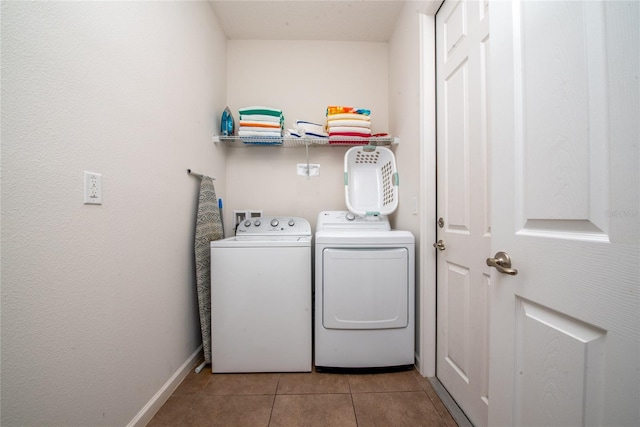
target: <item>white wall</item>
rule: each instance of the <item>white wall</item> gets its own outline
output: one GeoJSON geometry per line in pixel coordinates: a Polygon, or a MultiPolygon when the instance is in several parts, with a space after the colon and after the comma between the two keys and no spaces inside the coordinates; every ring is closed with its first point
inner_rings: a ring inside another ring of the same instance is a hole
{"type": "Polygon", "coordinates": [[[126,425],[200,345],[193,267],[193,232],[198,183],[185,169],[216,175],[220,196],[224,197],[225,159],[211,139],[226,99],[226,41],[207,2],[2,2],[2,314],[2,425],[126,425]],[[104,203],[100,206],[83,205],[83,170],[102,173],[104,203]]]}
{"type": "MultiPolygon", "coordinates": [[[[285,116],[285,127],[292,127],[297,119],[324,123],[327,105],[344,105],[371,109],[372,132],[389,132],[388,107],[389,64],[387,43],[311,41],[278,41],[230,40],[227,45],[228,71],[227,102],[237,121],[239,108],[254,105],[265,105],[282,109],[285,116]]],[[[310,147],[310,163],[320,163],[320,176],[309,178],[296,175],[296,163],[306,163],[305,148],[276,148],[254,147],[227,150],[227,189],[225,225],[232,222],[232,209],[263,209],[266,215],[293,215],[307,218],[314,228],[318,213],[323,210],[346,210],[344,199],[343,162],[346,147],[310,147]]]]}
{"type": "Polygon", "coordinates": [[[420,202],[420,154],[421,144],[420,125],[421,121],[420,100],[420,57],[419,14],[414,2],[407,2],[398,18],[395,30],[389,43],[390,63],[390,108],[390,125],[396,135],[400,137],[401,143],[396,150],[396,158],[400,179],[400,196],[398,209],[393,216],[394,228],[410,230],[418,239],[420,228],[419,213],[413,213],[413,198],[420,202]]]}

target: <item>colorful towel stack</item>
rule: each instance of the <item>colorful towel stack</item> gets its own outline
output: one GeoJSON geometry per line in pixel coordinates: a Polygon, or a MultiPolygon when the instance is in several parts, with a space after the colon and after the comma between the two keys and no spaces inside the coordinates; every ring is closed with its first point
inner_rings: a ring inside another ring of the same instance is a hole
{"type": "Polygon", "coordinates": [[[350,137],[363,138],[369,138],[371,135],[370,110],[343,106],[329,106],[326,111],[327,125],[328,132],[330,137],[335,137],[339,139],[341,143],[350,137]]]}
{"type": "Polygon", "coordinates": [[[257,106],[252,106],[239,109],[239,121],[238,136],[245,137],[281,137],[282,135],[284,120],[282,110],[269,107],[257,106]]]}

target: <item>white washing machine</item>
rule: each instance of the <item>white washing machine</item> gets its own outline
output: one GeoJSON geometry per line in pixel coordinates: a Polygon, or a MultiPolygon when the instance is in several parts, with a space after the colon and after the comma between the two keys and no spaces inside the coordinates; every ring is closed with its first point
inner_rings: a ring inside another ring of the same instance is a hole
{"type": "Polygon", "coordinates": [[[312,363],[311,230],[309,222],[303,218],[281,217],[261,217],[251,219],[239,224],[234,237],[211,242],[211,313],[212,369],[213,373],[252,372],[310,372],[312,363]]]}
{"type": "Polygon", "coordinates": [[[372,368],[411,368],[414,363],[415,294],[414,287],[415,282],[414,237],[409,231],[390,230],[388,218],[381,216],[359,216],[347,211],[324,211],[319,214],[315,237],[315,363],[317,370],[372,368]]]}

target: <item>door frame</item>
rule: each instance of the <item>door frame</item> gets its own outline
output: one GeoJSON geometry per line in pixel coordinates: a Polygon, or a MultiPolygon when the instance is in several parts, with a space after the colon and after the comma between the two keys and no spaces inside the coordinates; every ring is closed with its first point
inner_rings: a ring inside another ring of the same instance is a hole
{"type": "Polygon", "coordinates": [[[434,204],[436,197],[436,99],[435,16],[444,0],[430,0],[419,10],[420,52],[420,118],[420,186],[421,190],[420,207],[422,214],[420,221],[420,264],[418,318],[420,335],[419,346],[419,356],[416,366],[423,377],[436,377],[436,323],[437,319],[436,306],[436,253],[432,245],[436,238],[436,208],[434,204]]]}

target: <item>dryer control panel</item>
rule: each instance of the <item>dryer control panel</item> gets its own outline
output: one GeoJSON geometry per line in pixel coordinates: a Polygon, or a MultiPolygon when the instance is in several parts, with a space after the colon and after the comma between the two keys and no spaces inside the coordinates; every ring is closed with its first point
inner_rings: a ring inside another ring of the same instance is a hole
{"type": "Polygon", "coordinates": [[[311,236],[311,229],[310,224],[306,219],[298,217],[278,217],[272,216],[270,217],[256,217],[248,219],[238,224],[236,231],[236,238],[251,237],[263,237],[267,236],[280,237],[304,237],[311,236]]]}
{"type": "Polygon", "coordinates": [[[369,230],[376,231],[387,231],[391,230],[389,221],[387,217],[383,215],[377,216],[368,216],[356,215],[348,211],[324,211],[319,214],[316,227],[316,231],[342,230],[354,230],[365,231],[369,230]]]}

